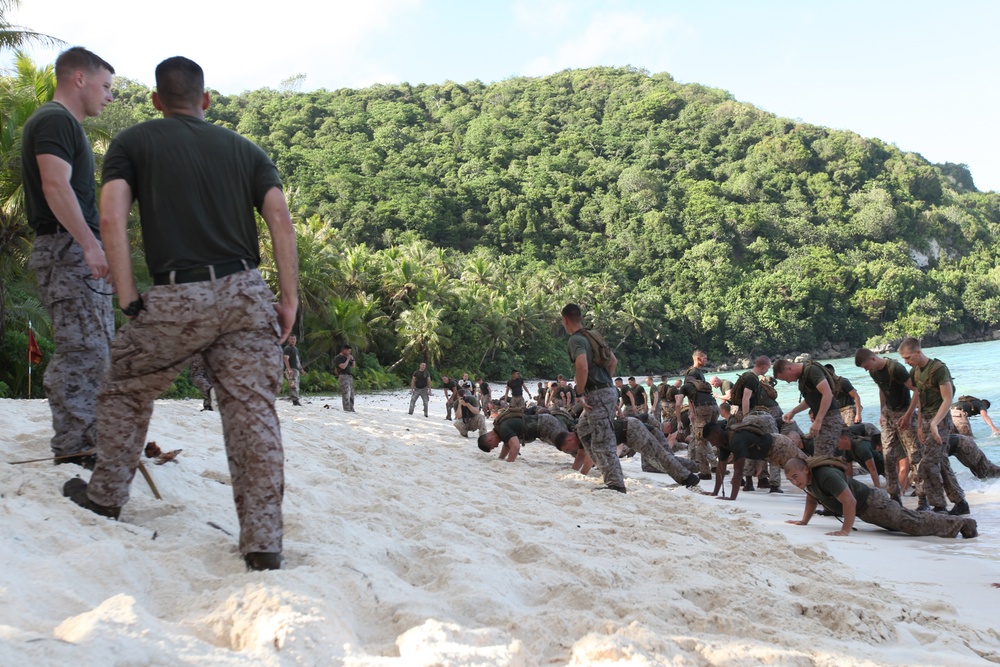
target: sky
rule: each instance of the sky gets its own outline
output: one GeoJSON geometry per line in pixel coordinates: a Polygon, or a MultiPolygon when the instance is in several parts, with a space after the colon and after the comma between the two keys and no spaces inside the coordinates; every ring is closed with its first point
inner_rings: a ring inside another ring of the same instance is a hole
{"type": "MultiPolygon", "coordinates": [[[[211,0],[156,3],[131,0],[26,0],[8,17],[11,22],[89,48],[111,63],[120,75],[152,85],[155,65],[167,56],[186,55],[204,66],[208,86],[228,95],[263,87],[278,88],[289,78],[305,74],[300,90],[366,87],[374,83],[494,82],[515,76],[542,76],[570,68],[631,65],[654,72],[669,72],[676,81],[724,89],[738,99],[784,117],[876,137],[935,162],[967,163],[979,190],[1000,190],[997,68],[1000,63],[1000,41],[994,36],[1000,21],[1000,3],[993,0],[938,1],[922,0],[469,0],[301,0],[222,2],[211,0]]],[[[59,49],[34,48],[29,50],[38,63],[52,62],[59,49]]]]}

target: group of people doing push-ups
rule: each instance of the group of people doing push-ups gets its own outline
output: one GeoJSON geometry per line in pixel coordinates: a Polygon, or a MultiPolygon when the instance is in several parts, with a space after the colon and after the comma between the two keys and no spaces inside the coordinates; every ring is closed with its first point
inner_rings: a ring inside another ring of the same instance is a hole
{"type": "Polygon", "coordinates": [[[596,465],[604,481],[599,489],[627,493],[620,458],[640,455],[642,471],[669,474],[677,483],[693,489],[714,476],[714,487],[703,494],[735,501],[741,490],[767,489],[780,494],[782,471],[792,484],[807,493],[803,518],[789,523],[807,525],[816,512],[838,516],[843,525],[830,535],[849,535],[857,518],[887,529],[917,535],[977,537],[977,525],[948,459],[953,454],[979,478],[1000,477],[1000,467],[989,461],[973,439],[968,419],[979,414],[997,436],[986,400],[956,394],[947,365],[924,354],[917,339],[905,338],[897,349],[903,363],[862,348],[855,355],[856,366],[866,369],[879,390],[880,428],[862,421],[862,409],[856,389],[829,366],[812,361],[771,360],[763,355],[733,383],[704,375],[708,355],[697,349],[692,356],[693,363],[680,380],[656,385],[647,377],[648,395],[634,378],[612,380],[618,361],[599,333],[583,328],[581,308],[571,303],[561,311],[575,377],[572,386],[563,379],[541,389],[533,405],[505,405],[500,401],[482,402],[469,388],[455,390],[462,404],[477,401],[475,419],[455,423],[462,436],[479,429],[478,448],[486,453],[498,449],[501,460],[515,462],[524,444],[539,440],[573,457],[572,468],[584,474],[596,465]],[[775,379],[797,384],[802,400],[787,412],[778,405],[775,379]],[[805,433],[796,423],[795,415],[807,411],[812,424],[805,433]],[[907,509],[904,498],[912,485],[917,506],[907,509]],[[855,477],[854,464],[871,477],[870,485],[855,477]],[[724,485],[732,464],[732,481],[728,494],[724,485]],[[485,411],[492,417],[492,428],[487,427],[485,411]],[[687,457],[676,454],[686,446],[687,457]]]}

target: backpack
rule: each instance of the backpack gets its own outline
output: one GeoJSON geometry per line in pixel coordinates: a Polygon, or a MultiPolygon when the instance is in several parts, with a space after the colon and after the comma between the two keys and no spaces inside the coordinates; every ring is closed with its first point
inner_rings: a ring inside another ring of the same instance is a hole
{"type": "MultiPolygon", "coordinates": [[[[931,360],[921,373],[923,380],[917,380],[915,370],[911,376],[919,393],[935,387],[931,383],[930,379],[940,368],[944,366],[943,362],[936,358],[931,360]]],[[[954,378],[951,378],[951,384],[953,395],[956,393],[954,378]]]]}
{"type": "Polygon", "coordinates": [[[762,436],[770,434],[756,424],[744,421],[733,423],[728,424],[728,430],[732,432],[748,431],[757,435],[762,436]]]}
{"type": "Polygon", "coordinates": [[[605,369],[610,370],[612,360],[614,356],[611,348],[600,333],[582,327],[577,333],[582,334],[587,340],[591,348],[594,364],[605,369]]]}
{"type": "Polygon", "coordinates": [[[712,394],[714,389],[710,383],[704,380],[700,380],[689,375],[693,370],[698,370],[693,366],[685,372],[684,384],[692,384],[698,393],[703,393],[712,394]]]}
{"type": "Polygon", "coordinates": [[[761,380],[760,384],[760,388],[763,393],[767,395],[771,399],[777,399],[778,393],[775,387],[769,383],[761,380]]]}
{"type": "Polygon", "coordinates": [[[811,470],[820,467],[825,466],[837,468],[847,474],[851,471],[853,464],[839,457],[823,456],[813,456],[806,459],[806,465],[811,470]]]}
{"type": "MultiPolygon", "coordinates": [[[[805,363],[818,367],[822,370],[831,390],[835,401],[837,396],[841,391],[841,387],[840,378],[835,373],[824,365],[815,361],[811,360],[805,363]]],[[[804,366],[803,371],[803,378],[805,374],[805,368],[808,366],[804,366]]],[[[802,388],[802,384],[800,380],[800,392],[802,388]]]]}
{"type": "Polygon", "coordinates": [[[523,419],[526,417],[524,409],[520,408],[508,408],[500,413],[494,419],[494,428],[504,421],[514,418],[519,418],[523,419]]]}
{"type": "MultiPolygon", "coordinates": [[[[753,373],[753,371],[747,371],[738,378],[733,387],[730,393],[730,397],[729,401],[734,410],[742,410],[742,402],[744,390],[746,387],[746,377],[748,373],[753,373]]],[[[751,396],[751,402],[756,402],[757,395],[751,396]]],[[[758,384],[763,384],[760,380],[758,384]]]]}

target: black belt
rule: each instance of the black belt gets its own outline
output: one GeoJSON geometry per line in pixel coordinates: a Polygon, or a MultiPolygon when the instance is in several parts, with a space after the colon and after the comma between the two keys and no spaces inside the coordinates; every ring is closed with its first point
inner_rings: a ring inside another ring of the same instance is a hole
{"type": "Polygon", "coordinates": [[[42,223],[36,228],[35,232],[36,236],[43,236],[61,233],[66,231],[59,223],[42,223]]]}
{"type": "Polygon", "coordinates": [[[153,281],[154,285],[180,284],[207,281],[212,279],[212,270],[216,279],[224,277],[253,267],[253,263],[245,260],[236,260],[229,262],[208,266],[158,273],[153,275],[153,281]],[[170,279],[173,274],[173,280],[170,279]]]}
{"type": "Polygon", "coordinates": [[[712,401],[708,401],[700,402],[696,401],[696,406],[699,407],[717,405],[717,402],[713,399],[712,401]]]}
{"type": "Polygon", "coordinates": [[[592,385],[585,388],[587,392],[599,390],[612,387],[612,385],[607,383],[596,383],[592,385]]]}

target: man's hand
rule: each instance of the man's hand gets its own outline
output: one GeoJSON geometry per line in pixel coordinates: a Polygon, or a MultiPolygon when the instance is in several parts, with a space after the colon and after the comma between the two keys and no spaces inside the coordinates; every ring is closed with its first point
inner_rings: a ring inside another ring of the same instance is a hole
{"type": "Polygon", "coordinates": [[[786,520],[786,524],[787,523],[794,525],[808,525],[806,521],[800,520],[786,520]]]}
{"type": "Polygon", "coordinates": [[[782,420],[784,423],[791,424],[794,420],[794,415],[790,412],[789,412],[782,415],[782,420]]]}
{"type": "Polygon", "coordinates": [[[838,531],[830,532],[826,533],[826,535],[833,536],[849,536],[850,534],[850,530],[846,531],[842,529],[838,531]]]}
{"type": "Polygon", "coordinates": [[[294,324],[297,307],[294,305],[286,305],[280,302],[273,305],[275,309],[279,325],[281,329],[279,343],[284,343],[290,334],[294,324]]]}
{"type": "Polygon", "coordinates": [[[110,273],[110,269],[107,257],[103,248],[99,245],[94,245],[84,249],[84,257],[87,264],[91,271],[91,279],[101,279],[109,277],[110,273]]]}
{"type": "Polygon", "coordinates": [[[814,439],[818,437],[821,431],[822,423],[817,421],[814,421],[811,426],[809,430],[809,436],[814,439]]]}

